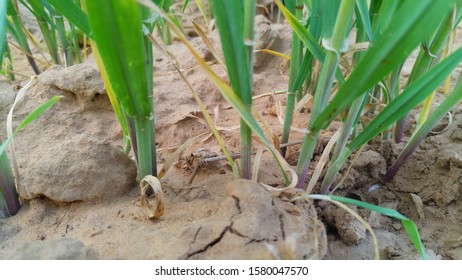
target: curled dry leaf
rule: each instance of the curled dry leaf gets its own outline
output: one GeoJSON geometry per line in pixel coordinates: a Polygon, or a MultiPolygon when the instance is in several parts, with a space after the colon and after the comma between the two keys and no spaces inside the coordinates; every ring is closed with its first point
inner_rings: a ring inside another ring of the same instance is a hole
{"type": "Polygon", "coordinates": [[[252,181],[257,182],[258,180],[258,173],[262,157],[263,151],[264,151],[263,148],[259,148],[256,155],[254,159],[254,162],[252,174],[252,181]]]}
{"type": "MultiPolygon", "coordinates": [[[[38,80],[38,76],[32,76],[27,84],[20,90],[16,96],[15,100],[7,116],[7,138],[13,137],[13,123],[12,119],[14,110],[16,105],[23,100],[29,88],[36,84],[38,80]]],[[[18,188],[19,184],[19,179],[20,177],[19,170],[15,154],[14,140],[11,140],[10,147],[11,158],[14,172],[14,176],[16,188],[18,188]]]]}
{"type": "Polygon", "coordinates": [[[337,130],[328,143],[324,150],[311,178],[307,188],[307,193],[311,193],[321,175],[322,171],[323,170],[325,165],[328,163],[330,154],[332,149],[337,142],[337,141],[340,136],[340,130],[337,130]]]}
{"type": "Polygon", "coordinates": [[[276,114],[280,123],[280,124],[284,124],[284,109],[282,107],[281,101],[278,100],[276,103],[276,114]]]}
{"type": "Polygon", "coordinates": [[[452,112],[448,112],[447,114],[448,118],[448,123],[444,128],[437,131],[436,132],[433,128],[430,132],[432,134],[437,135],[435,134],[440,134],[447,131],[451,126],[453,122],[453,117],[451,113],[452,112]]]}
{"type": "Polygon", "coordinates": [[[227,72],[227,69],[217,50],[216,50],[214,46],[208,37],[202,29],[196,22],[192,21],[193,25],[207,47],[209,49],[225,72],[227,72]]]}
{"type": "Polygon", "coordinates": [[[360,43],[356,43],[350,46],[348,51],[345,54],[344,52],[344,56],[347,56],[357,52],[362,52],[366,51],[369,47],[370,46],[370,42],[358,42],[360,43]]]}
{"type": "Polygon", "coordinates": [[[156,219],[160,218],[163,214],[165,209],[165,200],[163,192],[160,181],[155,177],[151,175],[146,175],[140,183],[141,195],[141,206],[145,211],[149,219],[156,219]],[[150,195],[147,194],[152,192],[152,194],[150,195]],[[151,187],[152,191],[149,191],[151,187]]]}
{"type": "Polygon", "coordinates": [[[423,202],[421,198],[418,195],[411,193],[410,194],[415,205],[417,209],[418,214],[420,219],[423,220],[425,219],[424,208],[423,202]]]}

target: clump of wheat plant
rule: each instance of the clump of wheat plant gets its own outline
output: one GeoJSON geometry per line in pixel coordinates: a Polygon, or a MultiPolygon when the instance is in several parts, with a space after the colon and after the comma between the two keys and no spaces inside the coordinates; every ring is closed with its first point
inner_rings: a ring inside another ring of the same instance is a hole
{"type": "MultiPolygon", "coordinates": [[[[40,27],[53,62],[59,64],[60,56],[56,54],[56,44],[63,50],[66,63],[75,60],[75,30],[81,30],[89,39],[116,115],[123,129],[127,152],[132,146],[136,156],[140,178],[150,175],[157,175],[154,126],[153,81],[153,62],[152,43],[157,44],[152,34],[157,27],[165,44],[171,44],[173,35],[187,47],[205,73],[217,86],[225,99],[233,106],[240,118],[240,172],[226,150],[225,143],[219,141],[235,174],[247,179],[252,179],[252,135],[256,135],[280,165],[286,187],[297,187],[306,191],[305,197],[358,205],[402,220],[411,240],[424,258],[425,253],[414,223],[398,213],[391,210],[330,195],[332,182],[350,156],[376,137],[401,141],[403,124],[409,112],[423,102],[423,108],[416,128],[402,153],[391,167],[381,183],[387,183],[431,129],[447,113],[462,100],[462,86],[459,80],[454,88],[446,87],[446,99],[431,113],[432,97],[438,86],[446,80],[462,60],[462,48],[453,49],[454,34],[462,16],[462,0],[385,1],[381,0],[299,0],[273,1],[292,28],[292,42],[289,72],[283,130],[279,141],[281,145],[274,145],[268,140],[253,113],[252,101],[253,59],[255,40],[254,22],[256,7],[256,0],[209,1],[212,22],[206,14],[203,1],[196,1],[207,23],[214,22],[221,38],[224,61],[229,79],[229,85],[216,75],[190,44],[181,26],[182,14],[190,1],[184,1],[180,4],[170,0],[81,1],[65,0],[21,0],[23,4],[30,8],[41,23],[40,27]],[[284,158],[297,103],[305,101],[308,95],[313,99],[305,134],[296,168],[289,166],[284,158]],[[319,136],[334,120],[341,121],[341,127],[326,151],[319,169],[325,166],[327,170],[317,194],[311,194],[320,175],[320,170],[314,173],[307,189],[307,176],[319,136]],[[413,51],[418,48],[418,56],[406,85],[401,83],[402,67],[413,51]],[[63,30],[63,17],[70,23],[71,40],[66,43],[63,30]],[[320,65],[319,74],[315,70],[314,65],[320,65]],[[39,7],[38,2],[48,4],[39,7]],[[353,52],[352,59],[346,58],[353,52]]],[[[0,22],[0,37],[5,38],[7,31],[29,55],[28,35],[22,27],[16,0],[2,1],[0,12],[7,19],[0,22]]],[[[35,72],[39,71],[34,59],[31,55],[27,57],[35,72]]],[[[0,46],[3,54],[8,55],[8,45],[4,43],[0,46]]],[[[216,137],[221,139],[209,117],[208,121],[216,137]]],[[[200,107],[205,110],[200,98],[191,90],[200,107]]],[[[204,31],[197,29],[208,45],[204,31]]]]}

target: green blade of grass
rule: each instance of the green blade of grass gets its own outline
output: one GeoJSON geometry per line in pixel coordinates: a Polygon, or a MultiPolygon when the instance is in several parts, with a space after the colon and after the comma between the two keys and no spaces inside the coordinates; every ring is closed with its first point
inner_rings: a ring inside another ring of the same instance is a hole
{"type": "Polygon", "coordinates": [[[22,26],[21,19],[12,1],[13,0],[8,0],[7,9],[7,15],[11,17],[12,21],[12,25],[9,25],[10,32],[12,32],[16,35],[15,38],[19,45],[24,51],[26,55],[26,58],[31,66],[35,74],[40,74],[40,71],[35,61],[32,57],[32,52],[31,50],[22,26]]]}
{"type": "MultiPolygon", "coordinates": [[[[54,64],[61,64],[61,60],[58,49],[58,44],[56,38],[56,27],[55,23],[51,17],[51,11],[47,12],[46,8],[47,4],[45,4],[39,0],[27,0],[27,2],[30,6],[30,10],[36,18],[46,44],[50,55],[54,64]]],[[[27,7],[24,1],[21,2],[27,7]]]]}
{"type": "Polygon", "coordinates": [[[418,229],[414,222],[397,211],[396,210],[382,207],[353,199],[342,197],[330,195],[308,195],[306,196],[313,199],[330,200],[337,201],[342,203],[354,205],[388,216],[397,219],[401,221],[404,228],[409,238],[423,259],[428,259],[418,231],[418,229]]]}
{"type": "Polygon", "coordinates": [[[397,97],[378,115],[372,121],[351,143],[348,147],[352,150],[356,149],[366,143],[404,115],[427,97],[431,92],[437,88],[440,84],[462,60],[462,48],[460,48],[411,84],[397,97]]]}
{"type": "Polygon", "coordinates": [[[73,57],[72,52],[70,48],[70,45],[67,38],[64,20],[63,16],[58,12],[57,11],[54,17],[59,39],[61,46],[61,48],[64,54],[65,60],[65,66],[69,66],[73,65],[73,57]]]}
{"type": "Polygon", "coordinates": [[[124,108],[130,116],[138,116],[147,118],[151,117],[150,104],[147,94],[147,80],[145,63],[146,59],[143,36],[141,29],[141,17],[139,8],[134,0],[126,1],[94,1],[86,0],[86,4],[90,23],[98,50],[105,65],[109,79],[119,100],[124,108]]]}
{"type": "MultiPolygon", "coordinates": [[[[408,84],[412,82],[419,77],[424,73],[427,72],[430,67],[441,58],[441,54],[450,34],[452,19],[452,13],[451,11],[441,23],[439,28],[429,41],[424,44],[422,44],[421,49],[414,65],[408,80],[408,84]]],[[[395,132],[395,141],[400,143],[404,132],[404,127],[407,120],[407,115],[401,119],[397,122],[395,132]]],[[[418,127],[426,115],[423,111],[417,121],[417,127],[418,127]]]]}
{"type": "MultiPolygon", "coordinates": [[[[141,11],[143,35],[145,51],[146,55],[146,59],[145,63],[146,65],[145,72],[147,83],[147,90],[148,100],[152,100],[149,104],[153,117],[154,113],[154,105],[153,101],[154,99],[153,95],[154,91],[154,82],[153,78],[154,74],[154,61],[153,48],[152,44],[147,37],[146,31],[144,30],[147,26],[149,33],[152,33],[154,28],[154,24],[151,17],[152,13],[148,8],[138,5],[141,11]]],[[[155,127],[154,116],[150,121],[149,127],[149,131],[151,139],[151,158],[152,172],[149,173],[157,176],[157,161],[155,136],[155,127]]]]}
{"type": "Polygon", "coordinates": [[[318,43],[314,38],[298,20],[296,16],[293,15],[279,0],[275,0],[275,2],[288,21],[291,25],[294,31],[299,37],[300,39],[308,49],[320,62],[324,62],[325,52],[318,43]]]}
{"type": "MultiPolygon", "coordinates": [[[[391,101],[383,111],[379,113],[359,135],[354,138],[347,148],[342,149],[335,161],[331,163],[324,179],[320,192],[324,194],[328,192],[331,184],[334,178],[352,152],[365,144],[374,137],[376,136],[402,117],[434,91],[441,83],[462,60],[462,47],[445,59],[433,68],[411,84],[397,97],[391,101]]],[[[386,182],[396,173],[400,165],[397,165],[390,169],[387,174],[382,181],[386,182]]],[[[402,161],[405,160],[404,155],[409,156],[412,152],[411,146],[404,152],[402,161]]],[[[419,136],[414,140],[412,145],[416,145],[417,141],[423,137],[423,132],[419,130],[419,136]]],[[[450,108],[448,103],[447,105],[446,109],[450,108]]],[[[428,130],[428,125],[424,128],[428,130]]]]}
{"type": "Polygon", "coordinates": [[[141,10],[135,0],[121,1],[97,1],[85,0],[90,25],[96,45],[109,81],[116,96],[128,116],[133,118],[136,137],[131,134],[131,139],[136,138],[136,145],[132,143],[134,148],[136,147],[140,179],[148,175],[156,175],[155,152],[155,135],[153,127],[153,114],[152,83],[152,75],[148,78],[148,73],[152,73],[148,67],[152,68],[152,60],[146,48],[146,42],[142,29],[143,24],[141,10]]]}
{"type": "Polygon", "coordinates": [[[388,27],[390,23],[393,19],[393,15],[396,11],[396,7],[397,8],[401,2],[399,1],[381,1],[383,0],[375,2],[375,1],[371,3],[370,12],[373,17],[372,23],[373,29],[373,37],[372,41],[374,41],[376,37],[380,37],[383,31],[388,27]]]}
{"type": "Polygon", "coordinates": [[[14,215],[19,211],[20,205],[13,177],[6,154],[0,155],[0,219],[9,217],[14,215]]]}
{"type": "MultiPolygon", "coordinates": [[[[252,0],[244,0],[243,3],[244,12],[243,41],[247,54],[247,61],[248,75],[246,78],[249,84],[250,90],[246,95],[241,97],[247,106],[251,106],[252,102],[252,87],[253,79],[254,57],[255,34],[254,29],[254,21],[256,13],[256,1],[252,0]]],[[[240,125],[241,137],[241,158],[242,172],[241,177],[250,180],[252,177],[252,163],[251,158],[252,152],[251,148],[252,142],[252,129],[242,120],[240,125]]]]}
{"type": "Polygon", "coordinates": [[[455,21],[454,22],[455,24],[453,26],[453,31],[457,29],[458,24],[462,19],[462,1],[457,1],[455,14],[454,17],[455,21]]]}
{"type": "Polygon", "coordinates": [[[7,139],[0,147],[0,156],[4,153],[6,148],[16,134],[21,131],[28,125],[33,121],[37,119],[52,107],[56,102],[60,100],[63,96],[55,96],[42,104],[36,108],[30,113],[28,115],[18,126],[15,130],[12,136],[7,139]]]}
{"type": "MultiPolygon", "coordinates": [[[[10,216],[15,215],[18,211],[20,207],[18,196],[14,179],[11,167],[7,157],[6,153],[1,153],[0,156],[0,218],[6,218],[10,216]]],[[[1,139],[0,144],[2,144],[1,139]]]]}
{"type": "Polygon", "coordinates": [[[6,21],[7,1],[1,1],[0,6],[0,71],[2,67],[3,58],[6,47],[6,34],[7,26],[6,21]]]}
{"type": "MultiPolygon", "coordinates": [[[[364,95],[355,100],[350,106],[347,117],[343,120],[342,127],[342,133],[337,143],[328,168],[321,185],[319,193],[324,194],[328,193],[330,187],[335,177],[344,164],[346,160],[351,154],[351,150],[345,148],[351,136],[351,132],[361,116],[361,112],[367,102],[368,96],[369,95],[365,94],[364,95]]],[[[388,1],[385,6],[383,5],[378,7],[374,5],[371,8],[372,21],[374,22],[373,34],[380,34],[380,33],[384,27],[388,26],[389,22],[388,21],[394,8],[388,4],[392,2],[396,4],[398,3],[393,1],[388,1]],[[375,12],[374,9],[382,9],[382,13],[375,12]]],[[[356,22],[356,42],[363,42],[368,40],[368,36],[366,33],[366,28],[363,22],[356,22]]],[[[354,62],[359,61],[363,55],[363,53],[356,53],[353,58],[354,62]]]]}
{"type": "Polygon", "coordinates": [[[305,4],[305,6],[309,9],[310,13],[309,22],[309,30],[313,37],[317,40],[321,37],[322,29],[322,9],[320,8],[321,4],[320,1],[315,1],[310,4],[305,3],[309,1],[304,0],[305,4]]]}
{"type": "Polygon", "coordinates": [[[124,135],[127,137],[130,135],[128,125],[121,106],[113,89],[108,77],[107,72],[101,59],[101,57],[96,46],[93,41],[89,41],[92,46],[93,55],[94,55],[96,63],[100,71],[101,76],[103,80],[110,102],[121,127],[124,135]]]}
{"type": "Polygon", "coordinates": [[[78,64],[79,62],[79,64],[83,62],[82,59],[80,51],[79,40],[79,38],[82,38],[81,35],[84,34],[71,23],[70,24],[70,29],[68,33],[67,32],[71,45],[73,54],[76,58],[78,64]]]}
{"type": "MultiPolygon", "coordinates": [[[[307,69],[312,65],[304,65],[302,69],[303,46],[299,38],[293,30],[292,39],[291,58],[290,63],[289,74],[288,91],[286,100],[286,108],[284,116],[284,121],[283,130],[281,138],[281,143],[284,144],[288,142],[290,131],[290,127],[292,124],[296,95],[296,91],[300,90],[307,73],[307,69]],[[299,77],[298,73],[305,73],[305,77],[299,77]]],[[[301,19],[302,15],[302,11],[300,9],[296,9],[297,6],[301,5],[301,1],[291,0],[285,3],[288,9],[295,14],[298,19],[301,19]]],[[[285,156],[287,148],[282,148],[281,151],[282,155],[285,156]]],[[[311,62],[308,58],[307,54],[303,60],[306,63],[311,62]]]]}
{"type": "Polygon", "coordinates": [[[91,38],[92,36],[91,29],[88,20],[87,16],[82,10],[79,6],[77,6],[73,0],[47,0],[52,6],[64,16],[65,16],[67,20],[80,29],[86,35],[91,38]]]}
{"type": "MultiPolygon", "coordinates": [[[[242,1],[227,1],[213,0],[211,2],[213,11],[216,17],[216,22],[220,36],[228,74],[233,90],[239,97],[249,110],[252,103],[253,48],[254,42],[253,21],[255,9],[254,6],[255,2],[250,0],[242,1]]],[[[247,125],[245,121],[241,120],[240,130],[241,134],[241,158],[242,172],[241,176],[246,179],[251,179],[251,130],[247,125]]]]}
{"type": "Polygon", "coordinates": [[[221,40],[222,38],[223,51],[230,81],[234,91],[245,104],[251,104],[251,80],[249,79],[250,75],[248,64],[248,55],[247,48],[244,42],[244,15],[243,17],[244,8],[241,1],[226,1],[212,0],[212,7],[216,18],[218,29],[224,30],[220,34],[221,40]]]}
{"type": "MultiPolygon", "coordinates": [[[[303,60],[300,67],[301,69],[298,74],[295,80],[294,85],[295,88],[300,88],[301,90],[297,91],[296,97],[298,103],[302,100],[305,94],[307,94],[310,90],[310,85],[314,90],[316,76],[315,71],[316,71],[313,67],[313,62],[315,58],[311,52],[305,50],[303,60]],[[305,88],[302,87],[305,82],[305,88]]],[[[305,6],[309,9],[310,15],[307,21],[307,26],[309,33],[313,36],[315,40],[319,42],[321,35],[323,26],[322,25],[323,12],[320,1],[315,1],[309,4],[305,1],[305,6]]],[[[315,92],[311,92],[312,95],[315,92]]],[[[344,80],[340,80],[341,82],[344,80]]]]}
{"type": "MultiPolygon", "coordinates": [[[[284,5],[279,0],[275,0],[275,2],[278,6],[280,10],[284,15],[294,31],[299,37],[305,46],[312,54],[316,59],[323,63],[326,55],[324,51],[315,39],[310,33],[284,5]]],[[[343,83],[344,79],[339,69],[336,73],[336,78],[339,83],[343,83]]]]}
{"type": "Polygon", "coordinates": [[[397,68],[409,55],[416,46],[427,38],[428,34],[436,29],[444,16],[450,11],[454,3],[454,0],[440,0],[436,6],[433,0],[424,0],[420,1],[404,1],[394,15],[392,20],[381,36],[377,38],[371,45],[369,49],[350,75],[348,80],[343,84],[334,98],[320,116],[310,126],[310,131],[313,132],[321,130],[331,123],[333,119],[358,97],[366,92],[381,80],[390,72],[397,68]]]}
{"type": "Polygon", "coordinates": [[[185,0],[182,7],[181,12],[183,14],[184,14],[187,7],[189,3],[189,0],[185,0]]]}
{"type": "Polygon", "coordinates": [[[19,0],[22,4],[32,12],[39,22],[42,21],[50,25],[54,28],[54,23],[49,14],[47,13],[46,8],[46,2],[42,2],[41,0],[19,0]]]}
{"type": "Polygon", "coordinates": [[[55,96],[44,103],[35,109],[22,121],[20,125],[16,128],[15,133],[22,131],[25,127],[38,118],[51,108],[56,102],[60,100],[63,96],[55,96]]]}
{"type": "Polygon", "coordinates": [[[12,20],[7,20],[6,25],[7,23],[7,31],[16,42],[19,42],[19,37],[17,33],[12,20]]]}
{"type": "Polygon", "coordinates": [[[249,70],[249,75],[248,79],[251,87],[252,86],[253,76],[254,55],[255,35],[254,27],[254,23],[256,12],[256,1],[252,0],[244,0],[244,27],[243,31],[244,39],[244,44],[247,51],[247,66],[249,70]]]}
{"type": "MultiPolygon", "coordinates": [[[[340,5],[342,0],[332,0],[328,1],[320,1],[320,9],[323,16],[321,17],[322,27],[322,39],[328,40],[331,38],[334,31],[334,27],[338,19],[338,15],[341,11],[340,5]]],[[[322,46],[326,49],[326,45],[322,46]]]]}
{"type": "Polygon", "coordinates": [[[195,0],[196,4],[200,11],[204,20],[206,25],[209,25],[209,17],[207,15],[204,4],[203,4],[202,0],[195,0]]]}
{"type": "Polygon", "coordinates": [[[357,14],[357,16],[361,21],[364,27],[366,33],[368,37],[369,41],[372,41],[372,28],[370,20],[369,12],[368,7],[367,0],[356,0],[357,14]]]}

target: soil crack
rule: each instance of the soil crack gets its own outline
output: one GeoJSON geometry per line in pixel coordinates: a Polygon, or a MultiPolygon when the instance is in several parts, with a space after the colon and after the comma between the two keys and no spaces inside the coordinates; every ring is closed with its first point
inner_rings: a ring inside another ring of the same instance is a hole
{"type": "Polygon", "coordinates": [[[226,233],[227,232],[229,231],[232,225],[225,227],[218,237],[213,240],[202,248],[191,253],[187,254],[186,258],[185,258],[186,260],[198,254],[200,254],[206,252],[207,250],[220,242],[226,233]]]}
{"type": "Polygon", "coordinates": [[[78,96],[76,95],[78,94],[68,89],[66,89],[56,85],[57,84],[49,84],[50,88],[55,90],[58,91],[62,91],[66,93],[71,94],[74,96],[78,96]]]}
{"type": "Polygon", "coordinates": [[[281,214],[278,216],[281,233],[283,241],[284,240],[286,239],[286,236],[284,228],[283,214],[281,214]]]}
{"type": "Polygon", "coordinates": [[[202,227],[201,225],[197,230],[193,238],[192,244],[193,243],[196,241],[196,240],[200,231],[201,231],[202,227]]]}
{"type": "Polygon", "coordinates": [[[237,197],[236,196],[232,196],[233,200],[234,199],[236,207],[238,211],[239,212],[235,215],[234,214],[232,218],[237,215],[242,214],[242,210],[240,204],[240,199],[237,197]]]}
{"type": "MultiPolygon", "coordinates": [[[[243,238],[247,238],[250,239],[250,243],[256,240],[246,236],[245,236],[238,231],[232,228],[234,221],[235,217],[243,213],[242,212],[242,211],[239,198],[235,196],[232,196],[233,199],[235,203],[236,208],[238,211],[238,213],[234,214],[230,217],[230,224],[223,229],[217,238],[214,239],[202,248],[195,251],[187,254],[185,258],[185,259],[189,259],[194,256],[205,252],[212,247],[219,243],[227,232],[229,232],[237,235],[243,238]]],[[[192,242],[191,244],[193,244],[196,240],[198,235],[202,228],[203,227],[199,227],[199,228],[196,232],[192,242]]]]}

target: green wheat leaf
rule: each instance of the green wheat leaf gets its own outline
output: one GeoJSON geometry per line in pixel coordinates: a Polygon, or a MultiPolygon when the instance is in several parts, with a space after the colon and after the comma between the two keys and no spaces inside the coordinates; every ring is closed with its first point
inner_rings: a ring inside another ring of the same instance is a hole
{"type": "Polygon", "coordinates": [[[455,0],[440,0],[436,6],[434,0],[424,0],[420,1],[403,1],[399,8],[394,15],[392,20],[381,36],[375,38],[369,49],[358,63],[350,75],[348,80],[342,85],[338,92],[328,106],[314,122],[310,126],[311,131],[318,131],[328,126],[332,121],[338,115],[357,98],[366,92],[380,81],[389,73],[398,67],[409,55],[418,44],[427,39],[428,35],[432,33],[439,25],[441,21],[453,7],[455,0]]]}

